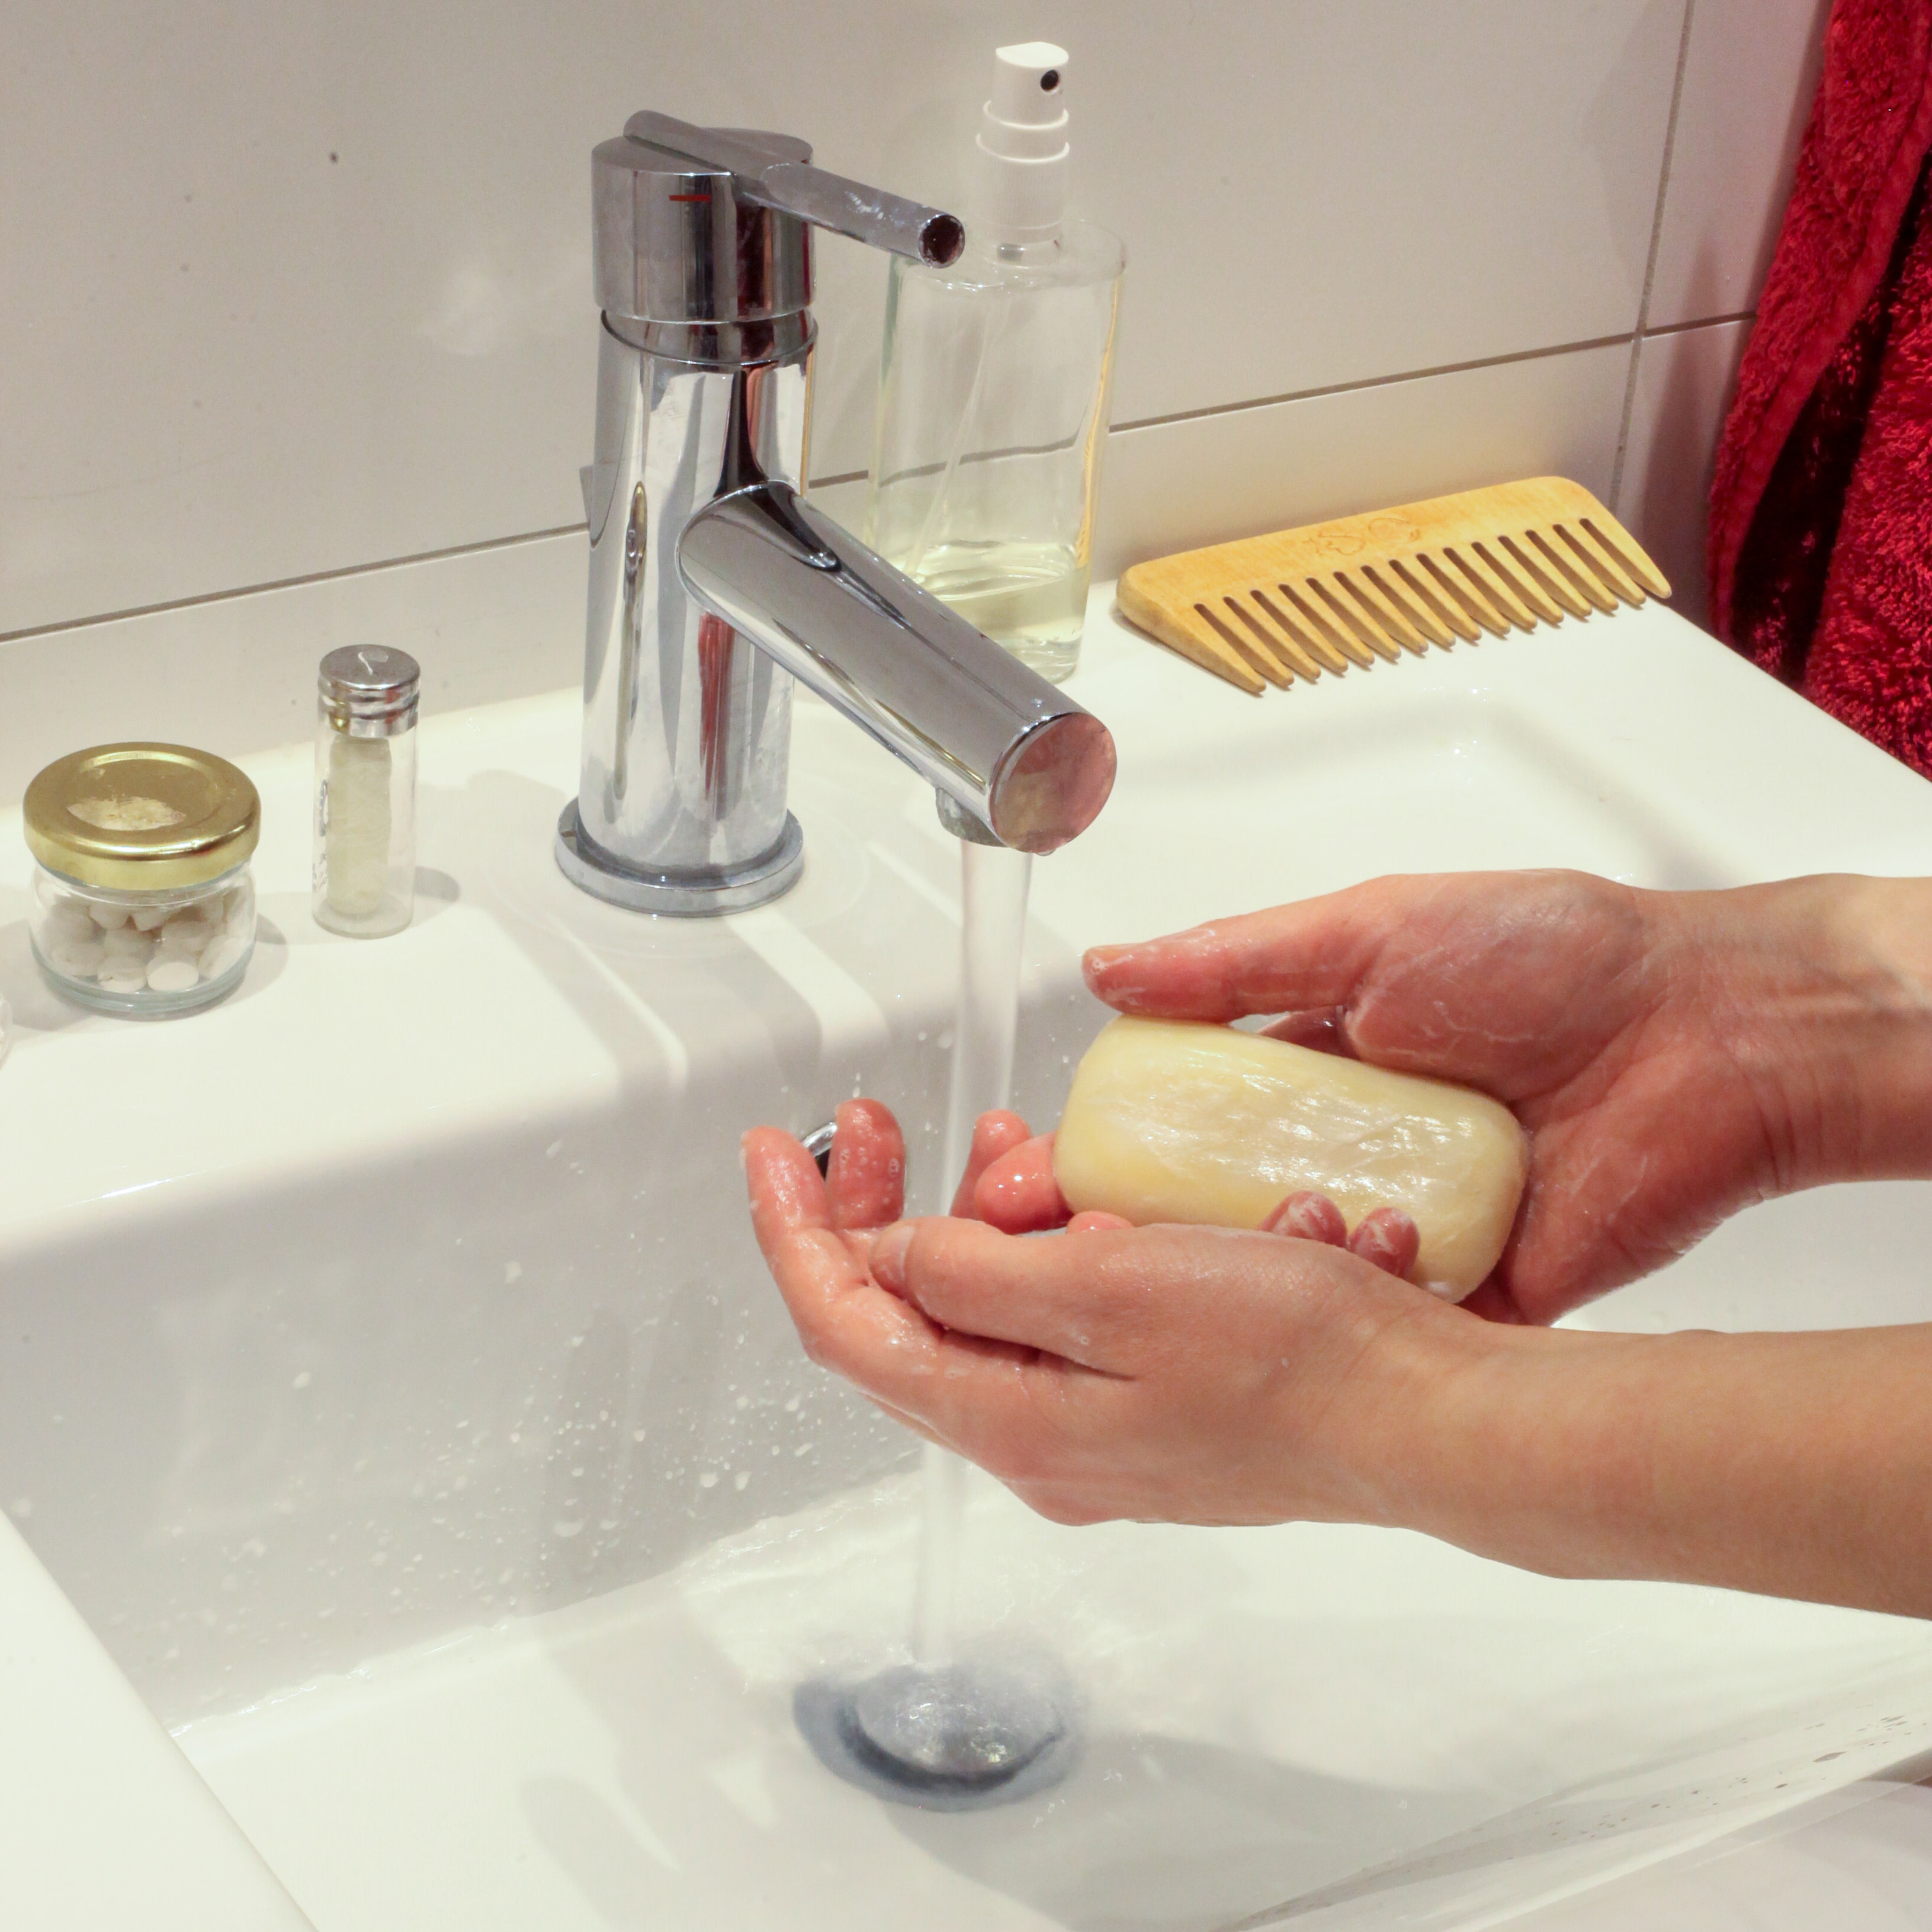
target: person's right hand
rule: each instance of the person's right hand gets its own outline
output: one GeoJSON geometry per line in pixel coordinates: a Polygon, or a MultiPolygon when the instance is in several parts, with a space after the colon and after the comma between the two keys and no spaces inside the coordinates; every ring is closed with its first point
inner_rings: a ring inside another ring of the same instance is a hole
{"type": "MultiPolygon", "coordinates": [[[[1540,1323],[1676,1258],[1742,1205],[1821,1180],[1932,1172],[1932,1001],[1922,970],[1928,896],[1921,883],[1827,878],[1719,893],[1646,893],[1579,873],[1532,872],[1399,877],[1137,945],[1096,949],[1085,961],[1092,990],[1121,1012],[1220,1022],[1252,1015],[1283,1016],[1270,1032],[1376,1064],[1479,1088],[1510,1106],[1531,1136],[1528,1179],[1511,1240],[1495,1274],[1467,1305],[1495,1318],[1540,1323]]],[[[1046,1138],[1009,1150],[975,1178],[976,1211],[1009,1232],[1064,1219],[1046,1138]]]]}

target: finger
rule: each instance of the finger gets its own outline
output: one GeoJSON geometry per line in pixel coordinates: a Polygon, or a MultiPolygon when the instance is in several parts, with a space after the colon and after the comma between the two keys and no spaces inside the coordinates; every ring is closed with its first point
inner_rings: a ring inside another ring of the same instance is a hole
{"type": "Polygon", "coordinates": [[[754,1229],[762,1255],[802,1330],[806,1324],[801,1312],[815,1315],[822,1306],[871,1287],[860,1252],[834,1224],[832,1204],[813,1157],[794,1138],[774,1128],[758,1128],[745,1135],[742,1146],[754,1229]]]}
{"type": "Polygon", "coordinates": [[[975,1191],[983,1174],[1004,1156],[1030,1138],[1030,1130],[1022,1118],[1010,1111],[994,1111],[980,1114],[975,1125],[965,1171],[958,1184],[950,1212],[963,1218],[976,1218],[975,1191]]]}
{"type": "Polygon", "coordinates": [[[745,1168],[754,1234],[768,1264],[791,1234],[802,1229],[831,1229],[832,1222],[825,1183],[813,1158],[794,1136],[776,1128],[760,1127],[748,1131],[741,1141],[741,1158],[745,1168]]]}
{"type": "Polygon", "coordinates": [[[1027,1141],[1008,1153],[982,1174],[975,1192],[976,1217],[1010,1234],[1037,1232],[1064,1226],[1072,1212],[1060,1189],[1053,1166],[1054,1136],[1045,1136],[1027,1141]]]}
{"type": "Polygon", "coordinates": [[[870,1256],[874,1276],[904,1295],[951,1334],[984,1336],[1037,1350],[1045,1357],[1109,1378],[1133,1377],[1151,1350],[1170,1356],[1176,1335],[1216,1322],[1216,1304],[1246,1311],[1280,1294],[1286,1245],[1271,1237],[1221,1228],[1173,1226],[1088,1232],[1076,1238],[1018,1238],[976,1222],[932,1220],[902,1224],[880,1237],[870,1256]]]}
{"type": "Polygon", "coordinates": [[[1065,1397],[1065,1376],[1050,1372],[1040,1388],[1035,1351],[970,1335],[950,1336],[896,1292],[888,1292],[871,1278],[861,1254],[832,1223],[826,1190],[812,1158],[791,1136],[764,1127],[750,1132],[742,1143],[755,1229],[764,1256],[811,1359],[850,1379],[874,1402],[926,1436],[982,1461],[990,1461],[1036,1421],[1043,1405],[1065,1397]]]}
{"type": "Polygon", "coordinates": [[[892,1344],[929,1355],[938,1342],[932,1324],[894,1296],[886,1295],[870,1282],[861,1258],[843,1233],[834,1227],[828,1192],[812,1157],[794,1138],[776,1129],[759,1127],[745,1136],[742,1147],[754,1228],[760,1250],[811,1355],[821,1360],[827,1340],[855,1324],[874,1330],[892,1344]]]}
{"type": "Polygon", "coordinates": [[[1419,1231],[1414,1220],[1404,1211],[1385,1206],[1370,1211],[1348,1236],[1347,1245],[1350,1252],[1391,1274],[1406,1280],[1414,1266],[1420,1246],[1419,1231]]]}
{"type": "Polygon", "coordinates": [[[1125,1013],[1222,1021],[1254,1013],[1300,1012],[1348,1006],[1382,945],[1402,928],[1405,905],[1420,882],[1397,878],[1378,880],[1335,894],[1198,927],[1178,934],[1135,945],[1094,949],[1082,962],[1088,985],[1100,998],[1125,1013]]]}
{"type": "Polygon", "coordinates": [[[1339,1246],[1348,1244],[1348,1232],[1343,1215],[1330,1200],[1318,1192],[1303,1190],[1288,1196],[1263,1220],[1260,1231],[1339,1246]]]}
{"type": "Polygon", "coordinates": [[[1040,1350],[1090,1368],[1116,1354],[1116,1319],[1108,1319],[1108,1306],[1120,1298],[1099,1281],[1090,1265],[1097,1254],[1130,1237],[1132,1232],[1090,1234],[1077,1242],[1022,1239],[980,1223],[948,1220],[902,1223],[882,1236],[871,1254],[872,1272],[884,1286],[896,1290],[946,1330],[1040,1350]]]}
{"type": "Polygon", "coordinates": [[[1263,1029],[1264,1036],[1345,1058],[1358,1058],[1346,1034],[1344,1011],[1338,1007],[1286,1015],[1263,1029]]]}
{"type": "Polygon", "coordinates": [[[904,1146],[900,1129],[891,1112],[877,1101],[860,1099],[842,1102],[837,1111],[836,1132],[826,1176],[831,1226],[838,1229],[869,1229],[896,1222],[904,1212],[904,1146]]]}
{"type": "Polygon", "coordinates": [[[1125,1217],[1102,1210],[1088,1210],[1071,1216],[1066,1226],[1068,1233],[1084,1233],[1128,1228],[1134,1225],[1125,1217]]]}

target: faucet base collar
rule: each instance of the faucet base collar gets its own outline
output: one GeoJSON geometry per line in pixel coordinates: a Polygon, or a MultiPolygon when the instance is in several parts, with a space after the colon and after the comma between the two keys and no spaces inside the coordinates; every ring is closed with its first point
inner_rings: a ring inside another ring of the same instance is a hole
{"type": "Polygon", "coordinates": [[[581,833],[577,802],[574,799],[560,816],[554,849],[560,868],[572,883],[592,896],[628,910],[672,916],[712,916],[752,909],[776,898],[790,888],[802,873],[804,858],[802,833],[795,816],[788,812],[779,841],[772,850],[746,866],[728,870],[649,873],[624,869],[581,833]]]}

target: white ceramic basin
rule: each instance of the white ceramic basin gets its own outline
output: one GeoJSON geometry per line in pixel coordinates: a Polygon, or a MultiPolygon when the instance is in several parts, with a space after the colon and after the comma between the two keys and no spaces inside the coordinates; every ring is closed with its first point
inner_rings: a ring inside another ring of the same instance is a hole
{"type": "MultiPolygon", "coordinates": [[[[307,751],[262,757],[263,945],[238,998],[194,1020],[147,1028],[72,1014],[37,986],[26,955],[18,826],[0,820],[0,981],[22,1029],[0,1080],[0,1504],[322,1932],[626,1926],[1181,1928],[1250,1923],[1486,1924],[1849,1786],[1932,1743],[1932,1635],[1911,1623],[1682,1588],[1550,1582],[1398,1534],[1298,1527],[1264,1532],[1051,1529],[988,1490],[973,1520],[970,1624],[985,1640],[1052,1645],[1087,1694],[1086,1754],[1068,1784],[1028,1805],[960,1817],[887,1808],[825,1775],[792,1730],[789,1696],[800,1674],[884,1658],[904,1638],[911,1588],[910,1444],[803,1360],[743,1227],[736,1139],[755,1120],[808,1128],[862,1087],[898,1105],[929,1164],[957,944],[956,854],[918,783],[820,705],[800,706],[794,794],[811,854],[804,882],[778,906],[719,923],[646,922],[576,894],[550,861],[550,830],[575,775],[578,705],[562,693],[426,726],[418,922],[390,942],[335,941],[307,916],[307,751]]],[[[1117,733],[1120,784],[1095,830],[1036,871],[1018,1079],[1022,1105],[1048,1118],[1101,1012],[1078,986],[1077,950],[1396,869],[1566,864],[1666,886],[1732,883],[1826,868],[1932,872],[1932,790],[1664,610],[1652,609],[1250,700],[1096,616],[1076,691],[1117,733]]],[[[1756,1211],[1596,1320],[1782,1327],[1925,1317],[1932,1190],[1898,1184],[1810,1196],[1756,1211]]]]}

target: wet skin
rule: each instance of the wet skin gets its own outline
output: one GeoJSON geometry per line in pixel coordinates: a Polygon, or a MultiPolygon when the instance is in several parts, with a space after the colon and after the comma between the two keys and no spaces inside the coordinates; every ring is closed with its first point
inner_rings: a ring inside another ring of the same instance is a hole
{"type": "Polygon", "coordinates": [[[1415,1232],[1405,1216],[1378,1212],[1340,1243],[1340,1215],[1317,1196],[1285,1201],[1264,1232],[1127,1226],[1112,1216],[1069,1216],[1052,1178],[1051,1142],[1010,1114],[982,1119],[952,1219],[903,1222],[904,1144],[887,1110],[869,1101],[842,1108],[829,1182],[790,1136],[761,1128],[746,1138],[757,1235],[809,1352],[918,1431],[980,1461],[1042,1513],[1069,1522],[1124,1516],[1229,1523],[1312,1518],[1403,1524],[1552,1574],[1675,1577],[1932,1615],[1932,1327],[1816,1334],[1637,1336],[1543,1330],[1560,1312],[1675,1257],[1739,1206],[1830,1180],[1932,1174],[1932,890],[1922,881],[1826,878],[1714,894],[1649,894],[1574,874],[1401,878],[1088,957],[1089,985],[1121,1012],[1214,1020],[1265,1014],[1283,1036],[1483,1089],[1510,1105],[1530,1135],[1530,1174],[1513,1238],[1492,1278],[1460,1310],[1408,1285],[1415,1232]]]}

